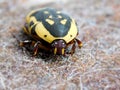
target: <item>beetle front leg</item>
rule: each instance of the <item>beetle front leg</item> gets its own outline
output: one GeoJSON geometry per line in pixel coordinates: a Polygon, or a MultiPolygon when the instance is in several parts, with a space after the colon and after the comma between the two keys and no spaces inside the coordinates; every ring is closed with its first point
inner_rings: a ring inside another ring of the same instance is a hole
{"type": "Polygon", "coordinates": [[[29,34],[28,25],[29,24],[25,23],[23,29],[26,34],[29,34]]]}
{"type": "Polygon", "coordinates": [[[69,45],[72,45],[71,49],[65,53],[73,55],[74,51],[75,53],[76,45],[76,41],[74,40],[70,42],[67,47],[69,47],[69,45]]]}
{"type": "Polygon", "coordinates": [[[22,47],[28,44],[32,44],[34,42],[30,40],[26,40],[24,41],[20,41],[20,44],[18,44],[22,47]]]}
{"type": "Polygon", "coordinates": [[[75,39],[80,49],[83,45],[82,42],[76,38],[77,39],[75,39]]]}
{"type": "Polygon", "coordinates": [[[74,52],[75,53],[76,46],[76,42],[74,40],[71,50],[71,54],[72,56],[74,52]]]}
{"type": "Polygon", "coordinates": [[[41,44],[39,41],[34,44],[33,56],[36,56],[37,52],[38,52],[39,44],[41,44]]]}
{"type": "Polygon", "coordinates": [[[38,42],[34,43],[34,47],[33,54],[35,57],[37,53],[39,48],[44,50],[48,51],[52,48],[49,48],[43,45],[42,44],[40,41],[36,41],[38,42]]]}

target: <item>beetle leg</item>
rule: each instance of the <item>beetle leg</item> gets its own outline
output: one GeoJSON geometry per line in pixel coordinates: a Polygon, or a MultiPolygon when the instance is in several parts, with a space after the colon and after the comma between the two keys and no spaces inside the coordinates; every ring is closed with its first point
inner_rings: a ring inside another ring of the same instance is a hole
{"type": "Polygon", "coordinates": [[[33,51],[34,55],[33,53],[34,57],[37,53],[39,48],[44,50],[49,51],[51,49],[47,47],[46,47],[43,45],[42,45],[40,41],[37,41],[34,45],[34,50],[33,51]]]}
{"type": "Polygon", "coordinates": [[[76,42],[74,40],[71,50],[71,54],[72,56],[75,51],[76,47],[76,42]]]}
{"type": "Polygon", "coordinates": [[[35,53],[33,55],[35,56],[37,54],[40,42],[39,41],[35,43],[33,52],[35,53]]]}
{"type": "Polygon", "coordinates": [[[72,45],[71,50],[66,52],[68,54],[74,55],[72,54],[75,52],[76,46],[76,41],[74,40],[72,41],[66,46],[69,47],[69,45],[72,45]]]}
{"type": "Polygon", "coordinates": [[[76,39],[75,39],[80,49],[83,45],[82,42],[80,40],[76,39]]]}
{"type": "Polygon", "coordinates": [[[25,22],[23,29],[25,33],[29,34],[28,28],[28,24],[26,23],[25,22]]]}
{"type": "Polygon", "coordinates": [[[34,42],[30,40],[26,40],[24,41],[20,41],[20,44],[19,45],[23,47],[24,46],[28,44],[32,44],[34,42]]]}

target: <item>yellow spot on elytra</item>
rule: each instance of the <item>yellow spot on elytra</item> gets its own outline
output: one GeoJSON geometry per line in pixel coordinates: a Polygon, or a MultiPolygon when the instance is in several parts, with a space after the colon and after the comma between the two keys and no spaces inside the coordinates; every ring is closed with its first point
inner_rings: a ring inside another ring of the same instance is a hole
{"type": "Polygon", "coordinates": [[[50,15],[49,18],[52,18],[52,15],[50,15]]]}
{"type": "Polygon", "coordinates": [[[65,18],[64,20],[59,21],[61,22],[61,24],[65,25],[67,21],[65,18]]]}
{"type": "Polygon", "coordinates": [[[55,22],[53,20],[47,19],[46,18],[46,22],[47,22],[51,25],[53,25],[55,22]]]}
{"type": "Polygon", "coordinates": [[[58,18],[62,18],[62,16],[60,15],[58,15],[58,18]]]}
{"type": "Polygon", "coordinates": [[[49,12],[48,11],[44,11],[44,14],[49,14],[49,12]]]}

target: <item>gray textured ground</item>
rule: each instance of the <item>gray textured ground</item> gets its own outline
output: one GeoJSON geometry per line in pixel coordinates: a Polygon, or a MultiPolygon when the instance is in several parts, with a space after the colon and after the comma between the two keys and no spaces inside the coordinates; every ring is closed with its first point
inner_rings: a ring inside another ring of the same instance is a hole
{"type": "Polygon", "coordinates": [[[51,0],[51,1],[44,3],[45,2],[40,2],[36,4],[37,1],[19,0],[1,0],[0,3],[0,90],[120,90],[120,1],[118,0],[71,0],[67,2],[58,0],[55,2],[51,0]],[[67,58],[61,58],[49,57],[50,61],[46,62],[41,58],[34,58],[30,56],[29,52],[24,49],[19,48],[17,40],[11,35],[14,34],[20,39],[23,39],[21,31],[24,24],[25,17],[29,11],[37,8],[41,8],[43,7],[51,7],[56,8],[64,12],[70,14],[74,18],[75,18],[78,24],[78,28],[80,29],[78,38],[82,40],[84,46],[80,49],[77,49],[74,55],[67,58]],[[51,60],[56,60],[56,62],[52,62],[51,60]]]}

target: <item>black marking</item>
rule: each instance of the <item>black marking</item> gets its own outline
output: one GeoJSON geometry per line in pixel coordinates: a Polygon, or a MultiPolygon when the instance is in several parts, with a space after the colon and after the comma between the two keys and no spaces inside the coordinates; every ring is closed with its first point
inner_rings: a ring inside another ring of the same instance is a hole
{"type": "Polygon", "coordinates": [[[30,23],[30,27],[35,24],[34,23],[32,20],[30,23]]]}
{"type": "Polygon", "coordinates": [[[63,37],[69,33],[67,32],[69,32],[72,20],[71,19],[68,15],[61,13],[58,14],[56,10],[54,9],[49,8],[45,8],[45,9],[40,10],[32,14],[31,16],[34,16],[37,20],[38,21],[42,22],[45,28],[49,31],[52,36],[57,37],[63,37]],[[52,19],[50,20],[53,20],[55,23],[52,25],[51,25],[47,22],[46,21],[47,17],[48,19],[50,15],[52,15],[52,19]],[[60,21],[63,20],[66,19],[67,20],[64,26],[62,23],[61,25],[60,21]],[[44,14],[44,11],[48,11],[49,13],[48,14],[44,14]],[[58,15],[62,16],[62,18],[58,18],[58,15]]]}
{"type": "Polygon", "coordinates": [[[69,36],[72,37],[72,35],[69,36]]]}
{"type": "Polygon", "coordinates": [[[44,35],[44,37],[47,37],[47,35],[44,35]]]}
{"type": "Polygon", "coordinates": [[[35,31],[36,25],[34,25],[31,30],[31,34],[33,35],[37,35],[35,31]]]}

